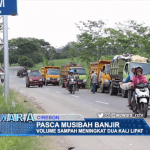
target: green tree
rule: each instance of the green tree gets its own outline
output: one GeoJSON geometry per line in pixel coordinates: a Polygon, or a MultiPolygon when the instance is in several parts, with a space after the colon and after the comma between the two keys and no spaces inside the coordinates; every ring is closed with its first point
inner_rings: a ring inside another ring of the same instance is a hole
{"type": "Polygon", "coordinates": [[[74,62],[74,58],[76,57],[76,52],[75,48],[71,47],[70,48],[69,52],[69,56],[72,62],[73,60],[74,62]]]}
{"type": "Polygon", "coordinates": [[[28,67],[33,67],[34,63],[32,59],[27,57],[28,56],[19,56],[18,62],[20,66],[24,66],[24,65],[28,67]]]}

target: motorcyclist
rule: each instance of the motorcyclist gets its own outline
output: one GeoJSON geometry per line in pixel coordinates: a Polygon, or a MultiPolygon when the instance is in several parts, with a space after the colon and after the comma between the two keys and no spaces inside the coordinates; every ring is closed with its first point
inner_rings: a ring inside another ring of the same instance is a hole
{"type": "Polygon", "coordinates": [[[27,72],[27,68],[28,67],[24,66],[24,72],[27,72]]]}
{"type": "MultiPolygon", "coordinates": [[[[148,83],[147,80],[147,79],[143,74],[142,76],[143,70],[141,66],[138,66],[140,67],[135,68],[135,74],[132,79],[133,82],[131,82],[131,88],[134,88],[135,89],[135,84],[144,83],[148,83]]],[[[135,91],[133,93],[133,100],[135,103],[135,91]]],[[[131,100],[129,100],[128,103],[129,106],[131,106],[131,100]]]]}
{"type": "Polygon", "coordinates": [[[75,79],[75,75],[73,74],[73,70],[70,70],[70,72],[68,76],[68,80],[67,87],[69,87],[69,82],[71,79],[75,79]]]}
{"type": "Polygon", "coordinates": [[[73,70],[70,70],[68,71],[69,73],[67,80],[66,88],[68,88],[69,82],[71,79],[75,79],[75,76],[73,74],[73,70]]]}

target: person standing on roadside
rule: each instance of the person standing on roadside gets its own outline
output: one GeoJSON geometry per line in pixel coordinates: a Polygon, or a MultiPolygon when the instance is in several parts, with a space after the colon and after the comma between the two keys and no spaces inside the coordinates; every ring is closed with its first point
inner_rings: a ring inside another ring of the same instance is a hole
{"type": "Polygon", "coordinates": [[[92,71],[91,80],[92,86],[92,90],[95,95],[95,91],[96,79],[96,73],[95,75],[94,71],[92,71]]]}

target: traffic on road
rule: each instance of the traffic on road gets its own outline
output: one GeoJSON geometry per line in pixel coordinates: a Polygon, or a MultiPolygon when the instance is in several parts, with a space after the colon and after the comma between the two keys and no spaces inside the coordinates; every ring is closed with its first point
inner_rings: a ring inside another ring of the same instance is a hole
{"type": "MultiPolygon", "coordinates": [[[[81,89],[85,89],[88,79],[90,80],[91,90],[91,94],[96,92],[109,94],[110,96],[115,95],[122,95],[123,98],[128,98],[127,103],[129,104],[123,107],[129,107],[129,109],[133,111],[133,113],[137,114],[141,113],[145,119],[148,113],[149,108],[149,95],[150,87],[148,81],[150,81],[150,72],[148,72],[150,65],[148,62],[147,58],[136,55],[131,56],[130,54],[124,55],[119,55],[115,56],[112,60],[100,60],[97,62],[91,62],[90,67],[89,77],[87,74],[85,68],[80,65],[81,64],[76,64],[72,62],[62,65],[61,69],[56,66],[46,66],[41,67],[41,70],[27,70],[26,66],[22,70],[22,74],[26,75],[26,87],[28,88],[32,86],[36,86],[40,87],[47,86],[51,84],[54,86],[56,85],[58,86],[61,82],[62,87],[69,91],[70,94],[74,94],[81,89]]],[[[18,75],[20,71],[16,74],[18,75]]],[[[99,96],[101,95],[97,95],[97,97],[99,96]]]]}

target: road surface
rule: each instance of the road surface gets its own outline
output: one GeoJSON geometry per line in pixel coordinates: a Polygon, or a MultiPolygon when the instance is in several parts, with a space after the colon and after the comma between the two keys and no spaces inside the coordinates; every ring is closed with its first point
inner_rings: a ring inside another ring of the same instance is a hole
{"type": "MultiPolygon", "coordinates": [[[[59,86],[43,86],[43,88],[35,87],[26,88],[25,78],[20,78],[16,76],[17,70],[21,67],[10,67],[9,70],[10,88],[14,89],[14,90],[19,92],[29,98],[33,102],[37,104],[48,114],[81,114],[82,117],[87,118],[98,118],[98,113],[102,112],[106,112],[129,113],[133,112],[127,107],[127,99],[120,96],[111,96],[105,93],[104,94],[100,93],[93,94],[88,90],[81,90],[73,95],[74,94],[69,94],[69,92],[63,88],[59,86]]],[[[60,137],[55,137],[56,143],[63,150],[67,150],[67,147],[76,147],[73,149],[78,150],[128,150],[132,149],[141,150],[146,150],[150,149],[150,137],[146,136],[147,137],[141,136],[131,136],[133,137],[125,136],[58,136],[60,137]]],[[[145,120],[150,126],[150,111],[148,116],[145,120]]]]}

